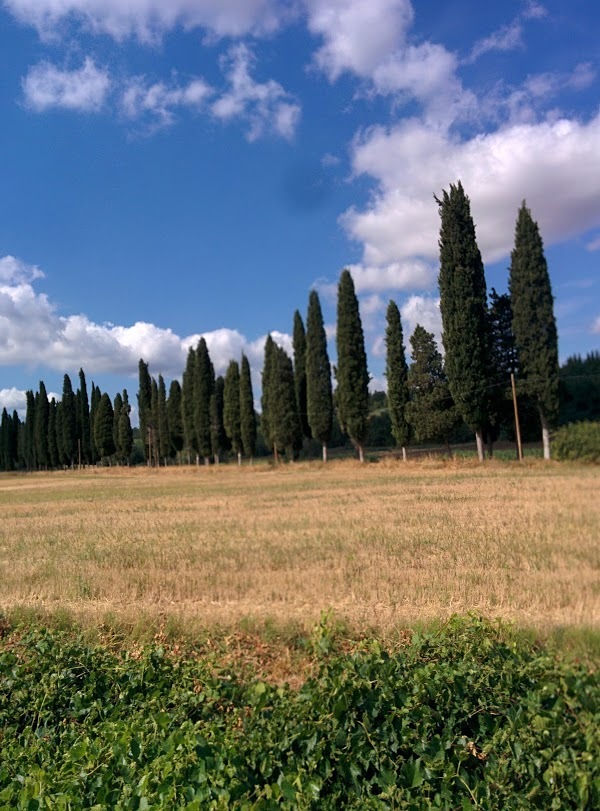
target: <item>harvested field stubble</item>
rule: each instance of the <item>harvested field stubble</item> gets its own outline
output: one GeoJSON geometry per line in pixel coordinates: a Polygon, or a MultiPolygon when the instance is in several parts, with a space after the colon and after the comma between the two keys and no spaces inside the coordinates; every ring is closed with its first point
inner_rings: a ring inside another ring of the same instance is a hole
{"type": "Polygon", "coordinates": [[[392,461],[363,466],[350,462],[271,466],[112,470],[0,476],[0,605],[6,612],[25,605],[45,610],[66,609],[83,620],[100,623],[108,614],[129,620],[170,616],[198,626],[236,625],[245,619],[311,627],[328,606],[352,626],[386,631],[396,626],[472,610],[534,626],[597,625],[600,620],[600,470],[572,465],[444,462],[438,460],[406,463],[392,461]]]}

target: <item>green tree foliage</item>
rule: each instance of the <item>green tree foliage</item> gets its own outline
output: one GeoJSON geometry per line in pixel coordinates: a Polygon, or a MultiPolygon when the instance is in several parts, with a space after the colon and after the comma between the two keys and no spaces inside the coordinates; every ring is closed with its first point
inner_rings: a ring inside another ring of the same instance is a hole
{"type": "Polygon", "coordinates": [[[224,428],[224,400],[225,380],[220,374],[215,380],[214,390],[211,396],[210,405],[211,435],[211,450],[214,461],[217,465],[220,460],[222,452],[230,448],[230,444],[224,428]]]}
{"type": "Polygon", "coordinates": [[[240,373],[240,429],[243,453],[252,460],[256,452],[257,428],[250,364],[245,354],[242,353],[240,373]]]}
{"type": "Polygon", "coordinates": [[[192,346],[188,351],[185,369],[183,373],[182,386],[182,415],[184,434],[184,446],[187,450],[188,456],[188,462],[190,462],[190,454],[196,455],[198,453],[197,438],[195,429],[194,408],[194,393],[196,386],[196,353],[192,346]]]}
{"type": "Polygon", "coordinates": [[[483,435],[488,424],[488,388],[489,354],[486,284],[482,259],[476,240],[474,225],[470,210],[470,202],[460,182],[455,186],[451,184],[449,193],[444,190],[442,200],[438,200],[441,220],[439,285],[446,372],[452,397],[464,421],[476,434],[479,457],[483,460],[483,435]]]}
{"type": "Polygon", "coordinates": [[[65,374],[63,379],[62,406],[62,451],[65,465],[73,466],[78,454],[77,442],[76,419],[76,401],[69,375],[65,374]]]}
{"type": "Polygon", "coordinates": [[[2,412],[0,424],[0,470],[7,471],[12,469],[12,461],[9,449],[9,438],[11,427],[11,419],[5,406],[2,412]]]}
{"type": "Polygon", "coordinates": [[[91,437],[90,418],[90,406],[88,396],[86,379],[83,369],[79,369],[79,379],[80,383],[78,391],[79,398],[78,401],[80,433],[81,451],[83,462],[89,465],[92,461],[91,437]]]}
{"type": "Polygon", "coordinates": [[[297,309],[294,314],[293,327],[293,362],[297,407],[303,436],[311,440],[312,435],[308,419],[307,404],[306,351],[307,353],[305,328],[300,314],[297,309]]]}
{"type": "Polygon", "coordinates": [[[386,313],[387,326],[385,335],[386,351],[387,402],[391,425],[392,434],[398,445],[404,449],[409,440],[410,434],[410,426],[406,417],[406,407],[409,400],[408,377],[408,368],[406,360],[401,319],[399,309],[394,301],[390,301],[386,313]]]}
{"type": "Polygon", "coordinates": [[[152,383],[147,363],[141,358],[138,365],[139,375],[139,383],[137,399],[138,401],[138,414],[141,440],[144,450],[144,457],[150,465],[151,453],[151,432],[148,431],[152,417],[152,383]]]}
{"type": "Polygon", "coordinates": [[[163,464],[167,466],[167,460],[171,454],[171,449],[170,436],[168,422],[166,387],[163,376],[159,374],[158,383],[157,425],[159,458],[163,460],[163,464]]]}
{"type": "Polygon", "coordinates": [[[269,391],[269,438],[275,451],[276,459],[278,451],[284,451],[290,460],[293,461],[301,432],[301,428],[297,408],[293,365],[291,359],[287,354],[284,349],[274,344],[273,357],[270,366],[268,383],[269,391]]]}
{"type": "Polygon", "coordinates": [[[98,386],[97,387],[92,380],[92,385],[90,401],[90,442],[92,462],[94,465],[99,461],[100,457],[99,451],[96,445],[94,432],[95,418],[100,400],[101,396],[101,392],[98,386]]]}
{"type": "Polygon", "coordinates": [[[348,270],[344,270],[341,275],[338,287],[337,326],[337,368],[336,372],[337,382],[336,401],[340,425],[350,438],[358,452],[360,460],[364,461],[364,443],[368,429],[368,389],[369,379],[363,332],[358,303],[351,274],[348,270]]]}
{"type": "Polygon", "coordinates": [[[36,469],[35,436],[35,396],[32,390],[26,390],[26,411],[23,440],[24,440],[24,460],[27,471],[32,471],[36,469]]]}
{"type": "Polygon", "coordinates": [[[35,443],[37,466],[45,468],[49,467],[48,438],[49,410],[49,403],[44,382],[40,380],[39,390],[36,396],[35,409],[34,441],[35,443]]]}
{"type": "Polygon", "coordinates": [[[422,326],[417,325],[410,339],[412,350],[412,362],[408,371],[408,384],[410,395],[410,400],[406,407],[406,415],[418,442],[444,442],[449,446],[450,438],[459,421],[459,416],[452,398],[443,366],[442,356],[438,350],[432,333],[427,332],[422,326]]]}
{"type": "Polygon", "coordinates": [[[210,398],[214,390],[215,380],[214,368],[210,359],[208,348],[205,339],[201,337],[196,352],[196,371],[194,383],[194,422],[199,453],[204,457],[206,465],[210,462],[211,448],[210,398]]]}
{"type": "Polygon", "coordinates": [[[130,418],[131,407],[127,398],[123,397],[122,404],[118,422],[117,433],[117,451],[119,460],[123,463],[128,463],[133,447],[133,433],[130,418]]]}
{"type": "Polygon", "coordinates": [[[57,404],[54,396],[49,403],[48,434],[48,451],[49,463],[52,468],[56,468],[59,466],[60,460],[57,438],[57,404]]]}
{"type": "Polygon", "coordinates": [[[224,394],[223,421],[226,434],[229,439],[232,448],[238,459],[238,464],[241,464],[241,458],[243,447],[241,433],[240,388],[240,371],[238,363],[233,359],[229,364],[226,373],[224,383],[224,394]]]}
{"type": "Polygon", "coordinates": [[[119,443],[119,422],[123,405],[123,399],[121,393],[117,392],[113,401],[113,438],[115,445],[115,453],[119,461],[121,461],[122,457],[121,449],[119,443]]]}
{"type": "Polygon", "coordinates": [[[331,368],[327,348],[327,341],[318,293],[313,289],[309,296],[306,333],[306,384],[307,414],[312,436],[322,443],[323,461],[327,461],[327,447],[332,435],[333,417],[333,402],[331,376],[331,368]]]}
{"type": "MultiPolygon", "coordinates": [[[[271,406],[272,400],[270,388],[270,384],[276,351],[276,345],[270,334],[266,338],[264,350],[264,358],[262,374],[261,418],[260,425],[262,435],[268,448],[272,448],[271,439],[271,406]]],[[[278,452],[275,448],[275,454],[278,452]]]]}
{"type": "Polygon", "coordinates": [[[179,455],[184,446],[184,435],[182,405],[182,391],[181,386],[177,380],[173,380],[170,385],[167,403],[167,418],[169,430],[171,455],[179,455]]]}
{"type": "Polygon", "coordinates": [[[553,299],[549,275],[538,225],[532,218],[524,200],[518,214],[515,231],[515,243],[511,256],[509,287],[513,314],[512,327],[519,360],[519,389],[536,404],[541,419],[545,458],[550,458],[550,442],[549,429],[555,425],[558,419],[559,401],[559,376],[557,331],[553,308],[553,299]]]}
{"type": "Polygon", "coordinates": [[[587,421],[587,420],[563,426],[556,433],[554,439],[554,450],[556,459],[563,460],[586,462],[600,464],[600,421],[587,421]]]}
{"type": "Polygon", "coordinates": [[[489,297],[488,320],[489,350],[488,394],[489,398],[488,421],[486,436],[490,453],[493,442],[497,440],[503,428],[509,436],[513,436],[514,414],[511,386],[511,374],[517,373],[517,357],[512,327],[512,311],[509,294],[499,294],[493,287],[489,297]]]}
{"type": "Polygon", "coordinates": [[[560,424],[584,420],[593,421],[600,421],[600,351],[591,351],[584,359],[580,355],[570,356],[560,369],[561,385],[560,424]]]}
{"type": "Polygon", "coordinates": [[[99,451],[100,457],[110,460],[110,458],[115,451],[115,446],[113,434],[113,428],[114,418],[113,407],[108,393],[102,393],[95,417],[94,432],[96,445],[99,451]]]}

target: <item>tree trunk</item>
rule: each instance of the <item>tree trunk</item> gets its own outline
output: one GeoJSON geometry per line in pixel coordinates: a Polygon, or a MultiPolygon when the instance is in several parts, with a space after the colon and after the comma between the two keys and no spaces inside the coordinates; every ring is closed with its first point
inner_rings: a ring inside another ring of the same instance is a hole
{"type": "Polygon", "coordinates": [[[242,454],[239,450],[237,454],[238,466],[241,466],[242,464],[242,454]]]}
{"type": "Polygon", "coordinates": [[[327,445],[324,441],[322,448],[322,458],[324,463],[328,462],[327,461],[327,445]]]}
{"type": "Polygon", "coordinates": [[[484,446],[482,434],[481,430],[477,430],[475,434],[476,438],[477,450],[479,461],[482,462],[484,461],[484,446]]]}
{"type": "Polygon", "coordinates": [[[359,460],[363,464],[365,460],[364,457],[364,450],[362,444],[360,444],[356,447],[358,448],[359,460]]]}
{"type": "Polygon", "coordinates": [[[210,464],[210,460],[209,456],[205,456],[204,458],[204,462],[205,466],[209,466],[210,464]]]}
{"type": "Polygon", "coordinates": [[[276,446],[275,445],[273,449],[274,457],[274,462],[276,466],[279,462],[279,458],[278,451],[276,446]]]}
{"type": "Polygon", "coordinates": [[[214,462],[216,466],[218,466],[220,462],[220,458],[218,453],[216,454],[214,454],[214,462]]]}
{"type": "Polygon", "coordinates": [[[405,447],[403,445],[402,450],[402,457],[404,462],[408,461],[407,460],[407,452],[405,447]]]}
{"type": "Polygon", "coordinates": [[[550,441],[550,431],[549,426],[544,414],[540,410],[540,417],[542,429],[543,452],[543,456],[545,460],[550,460],[551,456],[550,441]]]}

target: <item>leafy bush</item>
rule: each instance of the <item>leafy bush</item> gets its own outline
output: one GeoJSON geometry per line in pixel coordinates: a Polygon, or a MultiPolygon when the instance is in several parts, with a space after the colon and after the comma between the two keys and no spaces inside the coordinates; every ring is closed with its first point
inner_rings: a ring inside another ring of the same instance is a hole
{"type": "Polygon", "coordinates": [[[600,463],[600,422],[583,421],[564,426],[556,432],[553,442],[553,450],[555,458],[559,460],[573,460],[600,463]]]}
{"type": "Polygon", "coordinates": [[[177,658],[156,647],[138,655],[116,654],[64,634],[35,629],[21,638],[9,635],[0,648],[0,809],[106,809],[361,809],[591,809],[600,807],[600,686],[595,672],[512,640],[503,628],[471,618],[453,620],[437,633],[415,637],[407,649],[391,655],[374,643],[351,655],[333,656],[325,651],[319,674],[298,692],[257,681],[243,682],[215,661],[177,658]]]}

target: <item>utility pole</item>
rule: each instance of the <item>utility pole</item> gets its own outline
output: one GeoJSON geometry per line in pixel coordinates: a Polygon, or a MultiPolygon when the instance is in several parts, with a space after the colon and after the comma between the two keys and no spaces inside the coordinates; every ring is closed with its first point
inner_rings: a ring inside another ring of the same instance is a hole
{"type": "Polygon", "coordinates": [[[515,419],[515,425],[517,442],[518,456],[518,461],[523,461],[523,455],[519,419],[517,401],[515,379],[514,373],[511,372],[511,385],[515,419]]]}

